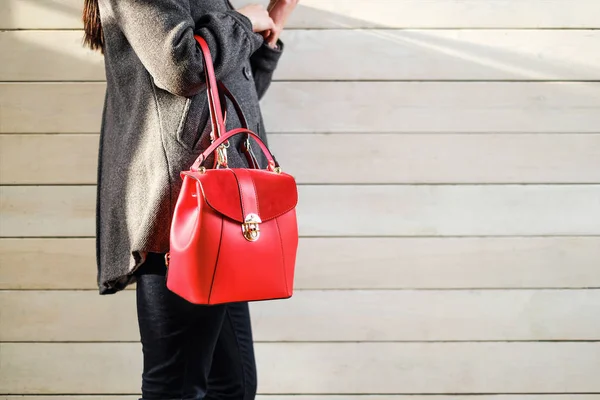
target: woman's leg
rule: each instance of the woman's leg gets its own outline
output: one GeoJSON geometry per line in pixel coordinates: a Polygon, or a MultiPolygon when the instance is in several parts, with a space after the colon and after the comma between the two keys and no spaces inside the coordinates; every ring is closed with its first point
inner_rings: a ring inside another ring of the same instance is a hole
{"type": "Polygon", "coordinates": [[[211,365],[214,351],[225,316],[226,306],[201,306],[192,304],[167,289],[165,279],[166,269],[162,255],[150,253],[147,261],[137,273],[137,301],[138,319],[143,350],[142,400],[203,399],[207,390],[207,378],[211,365]]]}
{"type": "Polygon", "coordinates": [[[208,393],[204,400],[251,400],[255,399],[257,384],[256,368],[250,319],[248,303],[233,303],[227,305],[227,309],[221,332],[216,345],[208,381],[208,393]]]}

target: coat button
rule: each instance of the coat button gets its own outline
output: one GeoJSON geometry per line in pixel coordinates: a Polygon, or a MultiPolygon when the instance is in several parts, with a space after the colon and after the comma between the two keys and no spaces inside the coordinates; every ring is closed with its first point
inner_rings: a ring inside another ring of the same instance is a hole
{"type": "Polygon", "coordinates": [[[246,78],[246,79],[251,80],[252,76],[252,73],[249,67],[245,66],[244,65],[243,72],[243,73],[246,78]]]}

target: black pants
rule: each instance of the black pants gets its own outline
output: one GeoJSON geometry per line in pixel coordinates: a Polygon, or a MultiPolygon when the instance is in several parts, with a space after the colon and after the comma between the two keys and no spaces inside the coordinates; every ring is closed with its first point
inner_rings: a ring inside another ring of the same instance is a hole
{"type": "Polygon", "coordinates": [[[240,303],[212,306],[201,306],[190,303],[167,289],[165,278],[166,269],[163,255],[150,253],[147,260],[136,273],[137,279],[137,307],[144,362],[142,378],[142,400],[172,400],[176,399],[195,400],[253,400],[256,393],[256,370],[248,304],[240,303]]]}

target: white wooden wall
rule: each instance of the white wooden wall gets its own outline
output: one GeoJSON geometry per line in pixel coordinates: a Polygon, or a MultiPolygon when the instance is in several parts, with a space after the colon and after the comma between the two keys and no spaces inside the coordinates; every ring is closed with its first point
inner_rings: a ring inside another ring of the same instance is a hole
{"type": "MultiPolygon", "coordinates": [[[[296,295],[292,300],[254,304],[253,311],[262,400],[600,400],[600,29],[600,0],[304,0],[284,36],[288,49],[263,107],[273,146],[284,166],[299,179],[301,240],[296,295]]],[[[105,84],[101,57],[81,48],[80,0],[3,0],[0,12],[0,399],[134,400],[139,390],[141,361],[132,290],[104,298],[96,293],[93,237],[97,140],[105,84]]]]}

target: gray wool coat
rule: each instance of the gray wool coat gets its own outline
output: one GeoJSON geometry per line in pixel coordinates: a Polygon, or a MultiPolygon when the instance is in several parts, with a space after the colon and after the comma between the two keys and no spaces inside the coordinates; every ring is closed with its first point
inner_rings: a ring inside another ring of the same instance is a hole
{"type": "MultiPolygon", "coordinates": [[[[193,161],[210,142],[210,130],[202,59],[194,34],[202,36],[210,47],[217,77],[224,82],[243,108],[249,127],[264,138],[265,132],[258,100],[266,91],[281,53],[282,43],[277,51],[266,45],[261,35],[253,33],[251,21],[235,10],[227,0],[99,0],[105,45],[104,54],[107,84],[101,130],[99,152],[96,225],[98,284],[101,295],[115,293],[134,281],[133,271],[142,267],[147,252],[163,253],[169,251],[169,232],[173,211],[181,186],[180,171],[187,170],[193,161]]],[[[240,138],[232,140],[228,155],[230,167],[246,166],[245,160],[238,150],[240,138]]],[[[229,103],[227,115],[227,130],[241,126],[233,108],[229,103]]],[[[257,156],[261,153],[257,146],[253,151],[257,156]]]]}

